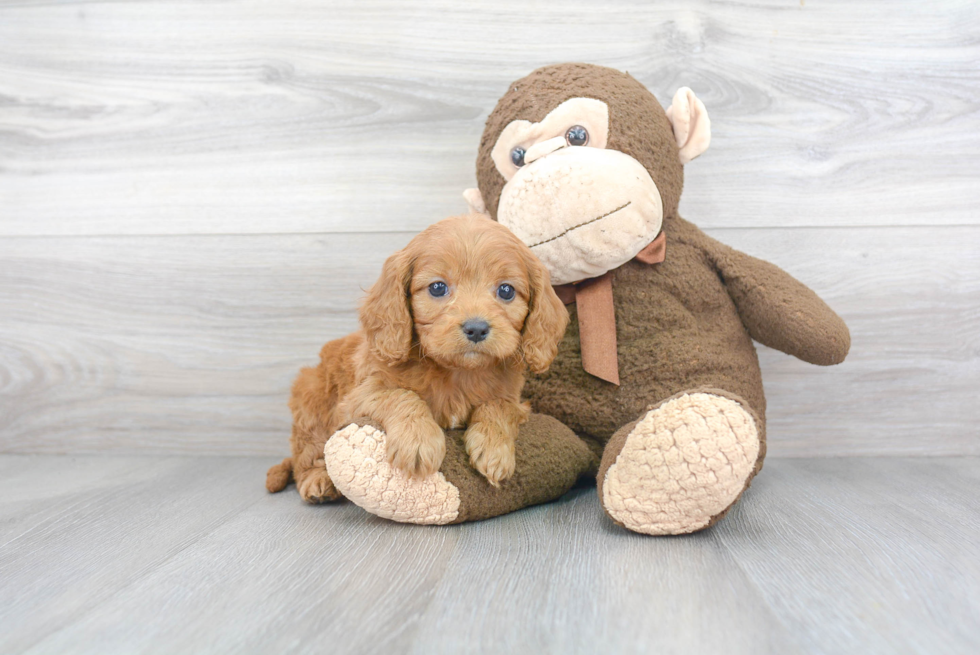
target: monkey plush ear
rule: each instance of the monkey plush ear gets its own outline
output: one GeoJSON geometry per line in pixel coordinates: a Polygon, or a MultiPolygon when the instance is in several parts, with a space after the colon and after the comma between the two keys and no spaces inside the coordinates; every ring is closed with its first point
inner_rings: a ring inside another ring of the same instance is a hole
{"type": "Polygon", "coordinates": [[[463,196],[467,203],[471,212],[474,213],[489,215],[480,191],[478,188],[470,188],[463,191],[463,196]]]}
{"type": "Polygon", "coordinates": [[[370,348],[382,359],[391,364],[401,363],[408,359],[411,350],[413,323],[410,311],[409,284],[411,279],[412,257],[406,250],[401,250],[389,257],[384,264],[381,275],[376,283],[370,289],[360,309],[360,319],[370,348]]]}
{"type": "Polygon", "coordinates": [[[686,164],[701,154],[708,148],[711,136],[710,131],[710,121],[704,104],[698,99],[689,87],[681,87],[676,93],[670,107],[666,110],[666,114],[672,125],[677,144],[680,149],[680,160],[682,164],[686,164]]]}

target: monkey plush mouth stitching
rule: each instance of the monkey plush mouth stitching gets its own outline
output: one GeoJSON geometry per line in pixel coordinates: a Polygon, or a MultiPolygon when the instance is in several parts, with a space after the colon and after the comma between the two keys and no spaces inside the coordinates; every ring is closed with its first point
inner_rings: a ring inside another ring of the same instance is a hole
{"type": "Polygon", "coordinates": [[[621,206],[602,215],[571,227],[559,234],[546,240],[531,245],[528,247],[533,248],[548,243],[564,236],[570,232],[603,219],[627,207],[632,203],[629,201],[621,206]]]}

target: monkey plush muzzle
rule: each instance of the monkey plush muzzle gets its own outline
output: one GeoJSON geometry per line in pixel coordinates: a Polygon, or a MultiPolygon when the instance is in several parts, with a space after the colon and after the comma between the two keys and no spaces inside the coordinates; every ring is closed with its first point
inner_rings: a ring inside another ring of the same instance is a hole
{"type": "Polygon", "coordinates": [[[497,214],[499,222],[509,228],[530,247],[551,272],[553,284],[563,284],[599,276],[632,259],[658,235],[663,219],[663,204],[657,187],[647,170],[636,159],[618,151],[587,147],[560,147],[538,157],[518,170],[503,188],[497,214]]]}

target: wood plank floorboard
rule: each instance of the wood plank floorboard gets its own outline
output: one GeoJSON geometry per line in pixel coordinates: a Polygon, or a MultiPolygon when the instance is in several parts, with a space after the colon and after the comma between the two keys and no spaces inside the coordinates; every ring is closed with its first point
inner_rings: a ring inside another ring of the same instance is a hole
{"type": "Polygon", "coordinates": [[[4,544],[26,532],[40,530],[71,516],[94,497],[104,493],[117,493],[119,489],[134,486],[168,466],[172,466],[173,459],[167,458],[102,456],[61,457],[34,456],[29,455],[20,457],[0,457],[0,544],[4,544]]]}
{"type": "MultiPolygon", "coordinates": [[[[44,506],[39,508],[21,499],[19,508],[32,518],[19,520],[20,534],[2,545],[0,556],[0,653],[23,652],[37,641],[65,627],[180,552],[233,515],[260,499],[252,491],[265,468],[259,459],[231,460],[220,458],[141,458],[132,462],[132,470],[123,474],[115,469],[121,465],[108,457],[103,476],[94,472],[103,458],[91,458],[81,466],[83,474],[75,478],[72,465],[57,457],[23,458],[25,468],[34,467],[38,475],[25,481],[22,491],[33,490],[44,506]],[[50,475],[44,470],[62,468],[60,488],[44,484],[50,475]]],[[[92,649],[95,645],[84,642],[68,646],[63,652],[92,649]]]]}
{"type": "MultiPolygon", "coordinates": [[[[459,653],[479,643],[481,652],[575,653],[582,652],[633,653],[666,652],[787,653],[801,652],[714,531],[683,538],[656,539],[618,529],[603,513],[593,489],[581,489],[566,500],[534,509],[532,514],[510,516],[474,525],[465,548],[458,548],[435,599],[421,618],[423,635],[440,635],[436,652],[459,653]]],[[[433,652],[432,645],[418,639],[412,653],[433,652]]]]}
{"type": "Polygon", "coordinates": [[[576,489],[559,501],[485,522],[440,528],[399,525],[377,519],[348,503],[315,507],[302,504],[294,490],[270,496],[262,487],[265,458],[82,458],[0,455],[0,472],[19,471],[0,485],[19,494],[12,506],[0,501],[0,520],[28,512],[0,549],[0,651],[40,653],[205,652],[349,653],[529,652],[757,652],[975,652],[980,645],[980,551],[980,507],[975,494],[980,477],[979,458],[772,459],[733,514],[712,530],[685,538],[650,538],[618,530],[602,513],[592,488],[576,489]]]}
{"type": "Polygon", "coordinates": [[[718,526],[718,535],[764,596],[770,608],[808,650],[816,652],[908,652],[935,653],[980,652],[980,504],[976,492],[980,483],[980,461],[976,458],[950,459],[845,458],[773,460],[767,464],[755,487],[729,519],[718,526]]]}

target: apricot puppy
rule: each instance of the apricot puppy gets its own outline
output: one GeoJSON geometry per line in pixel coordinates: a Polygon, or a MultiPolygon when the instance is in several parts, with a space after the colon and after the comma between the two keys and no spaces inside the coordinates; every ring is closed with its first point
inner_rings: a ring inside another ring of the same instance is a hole
{"type": "Polygon", "coordinates": [[[370,289],[359,313],[362,330],[324,345],[318,367],[302,369],[294,385],[290,402],[294,420],[291,439],[292,455],[268,470],[267,489],[279,492],[294,478],[303,499],[317,504],[340,496],[327,474],[322,455],[327,438],[356,418],[368,417],[380,423],[386,434],[389,462],[413,476],[423,476],[439,471],[446,450],[444,429],[466,427],[465,444],[472,464],[494,487],[514,473],[517,429],[528,417],[531,408],[520,400],[526,368],[543,373],[554,359],[568,320],[567,311],[552,289],[549,274],[526,245],[503,226],[479,214],[449,218],[429,227],[386,261],[379,279],[370,289]]]}

